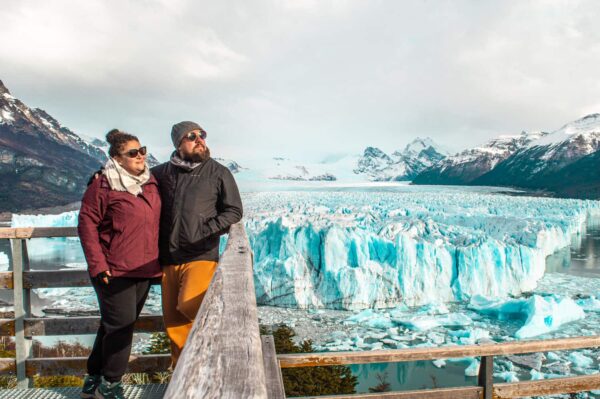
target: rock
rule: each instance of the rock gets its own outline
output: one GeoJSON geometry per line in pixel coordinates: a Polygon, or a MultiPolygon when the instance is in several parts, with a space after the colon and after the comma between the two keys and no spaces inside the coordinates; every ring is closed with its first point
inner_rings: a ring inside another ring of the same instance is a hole
{"type": "Polygon", "coordinates": [[[541,370],[542,364],[546,358],[543,353],[534,353],[536,354],[518,355],[511,355],[507,356],[507,359],[516,364],[527,367],[534,370],[539,371],[541,370]]]}

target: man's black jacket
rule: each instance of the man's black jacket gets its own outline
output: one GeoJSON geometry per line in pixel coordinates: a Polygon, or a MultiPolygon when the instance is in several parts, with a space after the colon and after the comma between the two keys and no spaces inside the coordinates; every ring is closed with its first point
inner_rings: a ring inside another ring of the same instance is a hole
{"type": "Polygon", "coordinates": [[[228,231],[229,226],[241,220],[242,216],[242,203],[236,183],[229,169],[210,158],[199,166],[190,171],[166,162],[151,169],[158,182],[162,203],[159,237],[159,258],[161,265],[181,264],[197,260],[205,260],[218,261],[220,235],[228,231]]]}

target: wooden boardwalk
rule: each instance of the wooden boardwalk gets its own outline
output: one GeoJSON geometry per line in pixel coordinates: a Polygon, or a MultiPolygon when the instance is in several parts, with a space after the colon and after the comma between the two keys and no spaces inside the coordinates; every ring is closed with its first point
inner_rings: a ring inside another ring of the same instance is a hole
{"type": "MultiPolygon", "coordinates": [[[[80,399],[81,388],[69,387],[70,388],[26,389],[8,389],[0,390],[0,399],[80,399]]],[[[162,399],[166,388],[166,384],[150,384],[146,385],[124,385],[125,396],[129,399],[162,399]]]]}

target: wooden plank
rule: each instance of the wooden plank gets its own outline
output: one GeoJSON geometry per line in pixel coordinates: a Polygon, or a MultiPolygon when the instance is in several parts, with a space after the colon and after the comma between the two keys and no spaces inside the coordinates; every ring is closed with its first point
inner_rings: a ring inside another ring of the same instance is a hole
{"type": "Polygon", "coordinates": [[[44,271],[32,271],[24,272],[23,280],[25,288],[33,289],[36,288],[49,288],[72,287],[80,287],[91,286],[89,274],[87,270],[46,270],[44,271]]]}
{"type": "Polygon", "coordinates": [[[277,357],[282,368],[356,364],[411,361],[483,356],[515,354],[554,351],[600,347],[600,336],[584,336],[557,339],[526,341],[516,341],[491,344],[456,346],[448,346],[428,348],[416,348],[389,350],[380,350],[357,352],[332,352],[297,354],[278,354],[277,357]]]}
{"type": "MultiPolygon", "coordinates": [[[[27,360],[26,367],[26,372],[28,377],[35,375],[82,375],[86,373],[86,369],[87,357],[73,357],[71,358],[32,358],[27,360]]],[[[149,373],[167,370],[170,364],[170,355],[166,354],[158,355],[134,355],[130,357],[127,372],[135,373],[142,372],[149,372],[149,373]]]]}
{"type": "MultiPolygon", "coordinates": [[[[25,336],[73,335],[86,334],[95,334],[99,326],[99,317],[95,316],[88,316],[84,317],[58,317],[36,318],[30,318],[25,320],[25,336]]],[[[142,333],[149,333],[163,331],[165,330],[162,315],[141,315],[135,325],[135,332],[142,333]]]]}
{"type": "Polygon", "coordinates": [[[5,272],[0,272],[0,289],[13,289],[14,285],[13,280],[13,273],[12,271],[9,271],[5,272]]]}
{"type": "Polygon", "coordinates": [[[494,398],[515,398],[533,396],[544,396],[548,395],[574,393],[600,389],[600,374],[591,375],[548,379],[543,380],[496,384],[494,387],[494,398]]]}
{"type": "Polygon", "coordinates": [[[242,224],[231,225],[227,246],[197,316],[164,398],[229,398],[233,399],[246,398],[266,398],[267,394],[260,336],[259,331],[249,243],[242,224]]]}
{"type": "Polygon", "coordinates": [[[16,372],[16,362],[14,358],[0,358],[0,375],[13,374],[17,373],[16,372]]]}
{"type": "Polygon", "coordinates": [[[15,342],[17,387],[23,389],[31,387],[32,381],[26,377],[26,361],[30,354],[31,342],[25,337],[24,330],[24,319],[30,316],[29,291],[25,289],[23,279],[23,274],[27,264],[24,259],[24,254],[26,257],[26,251],[24,251],[24,240],[20,239],[11,239],[11,251],[13,264],[14,280],[14,303],[15,325],[15,342]]]}
{"type": "Polygon", "coordinates": [[[483,396],[483,388],[475,386],[472,387],[442,388],[392,392],[363,394],[341,395],[330,395],[303,397],[294,397],[294,399],[373,399],[377,398],[394,399],[479,399],[483,396]]]}
{"type": "Polygon", "coordinates": [[[265,335],[261,337],[263,356],[263,363],[265,371],[267,394],[267,399],[285,399],[285,393],[281,371],[276,357],[276,353],[274,339],[273,335],[265,335]]]}
{"type": "Polygon", "coordinates": [[[14,336],[15,334],[15,323],[14,319],[0,319],[0,336],[14,336]]]}
{"type": "Polygon", "coordinates": [[[28,228],[0,228],[0,239],[11,239],[30,238],[33,231],[33,226],[28,228]]]}
{"type": "Polygon", "coordinates": [[[63,237],[77,237],[77,227],[22,227],[20,228],[0,228],[0,239],[17,239],[40,238],[63,237]]]}
{"type": "Polygon", "coordinates": [[[480,367],[478,375],[478,383],[483,389],[483,399],[493,399],[493,356],[483,356],[480,361],[480,367]]]}

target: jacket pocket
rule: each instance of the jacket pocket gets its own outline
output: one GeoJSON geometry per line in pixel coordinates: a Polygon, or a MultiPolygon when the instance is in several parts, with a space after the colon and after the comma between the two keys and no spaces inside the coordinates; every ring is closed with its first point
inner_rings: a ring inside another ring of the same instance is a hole
{"type": "Polygon", "coordinates": [[[205,223],[205,219],[203,215],[194,215],[194,216],[183,217],[180,227],[179,236],[179,244],[182,249],[187,249],[191,247],[196,247],[200,245],[202,239],[201,232],[205,223]]]}

